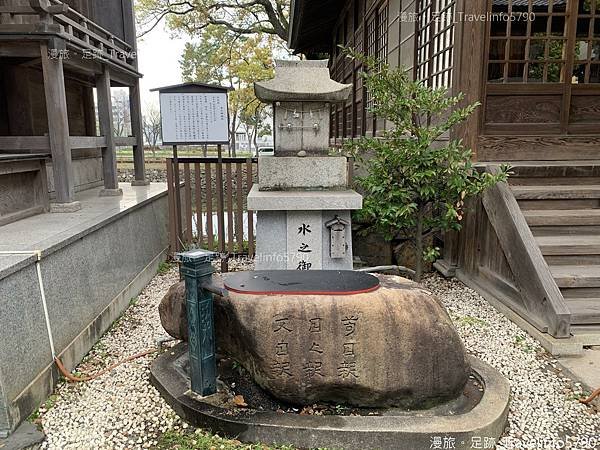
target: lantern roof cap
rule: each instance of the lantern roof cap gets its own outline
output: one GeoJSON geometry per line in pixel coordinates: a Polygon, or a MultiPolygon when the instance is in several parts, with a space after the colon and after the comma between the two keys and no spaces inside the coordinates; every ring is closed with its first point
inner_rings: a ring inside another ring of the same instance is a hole
{"type": "Polygon", "coordinates": [[[265,103],[278,102],[313,102],[345,102],[351,94],[352,84],[342,84],[331,79],[328,66],[328,60],[277,60],[274,79],[255,83],[254,87],[257,98],[265,103]]]}

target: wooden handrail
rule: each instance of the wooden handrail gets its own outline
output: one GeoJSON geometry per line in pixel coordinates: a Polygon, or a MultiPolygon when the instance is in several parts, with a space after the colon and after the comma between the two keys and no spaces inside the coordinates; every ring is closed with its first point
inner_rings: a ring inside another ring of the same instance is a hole
{"type": "MultiPolygon", "coordinates": [[[[482,197],[482,202],[490,222],[495,231],[507,261],[512,271],[520,291],[526,310],[548,327],[548,333],[555,337],[562,338],[570,338],[570,320],[571,314],[560,290],[555,281],[526,220],[514,196],[507,183],[503,182],[485,191],[482,197]]],[[[498,166],[487,166],[486,171],[497,174],[498,166]]]]}
{"type": "MultiPolygon", "coordinates": [[[[30,6],[17,5],[0,7],[0,13],[11,15],[37,15],[40,22],[48,24],[54,23],[63,27],[64,30],[60,33],[64,38],[79,45],[84,50],[98,52],[107,59],[128,69],[135,69],[133,50],[134,46],[126,42],[59,0],[30,0],[30,6]],[[82,38],[78,37],[76,33],[82,34],[82,38]]],[[[31,26],[31,24],[23,24],[24,27],[31,26]]]]}
{"type": "Polygon", "coordinates": [[[59,0],[50,0],[50,2],[56,5],[62,5],[67,6],[67,13],[77,16],[81,20],[87,23],[92,25],[95,29],[102,32],[111,38],[115,40],[124,47],[129,50],[133,49],[132,45],[126,42],[115,36],[109,31],[92,21],[87,17],[65,4],[59,0]]]}

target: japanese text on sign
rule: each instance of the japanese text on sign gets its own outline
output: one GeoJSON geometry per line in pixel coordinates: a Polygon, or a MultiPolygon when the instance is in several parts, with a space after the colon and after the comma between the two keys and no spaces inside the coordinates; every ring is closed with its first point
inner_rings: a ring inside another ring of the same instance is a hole
{"type": "Polygon", "coordinates": [[[227,95],[223,93],[160,93],[160,100],[163,143],[167,144],[190,143],[227,143],[229,139],[227,108],[227,95]]]}

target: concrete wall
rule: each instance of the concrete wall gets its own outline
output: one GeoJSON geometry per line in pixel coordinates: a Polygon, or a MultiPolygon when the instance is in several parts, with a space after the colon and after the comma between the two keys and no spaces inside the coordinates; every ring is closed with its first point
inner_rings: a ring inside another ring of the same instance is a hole
{"type": "MultiPolygon", "coordinates": [[[[57,352],[68,368],[74,367],[128,305],[131,298],[137,295],[154,274],[168,244],[167,233],[167,221],[168,211],[166,193],[163,194],[104,223],[90,228],[89,232],[58,248],[48,250],[49,254],[42,259],[41,265],[51,325],[57,352]]],[[[9,432],[30,415],[51,393],[58,377],[52,361],[48,336],[33,258],[28,258],[18,270],[0,270],[0,436],[9,432]]]]}

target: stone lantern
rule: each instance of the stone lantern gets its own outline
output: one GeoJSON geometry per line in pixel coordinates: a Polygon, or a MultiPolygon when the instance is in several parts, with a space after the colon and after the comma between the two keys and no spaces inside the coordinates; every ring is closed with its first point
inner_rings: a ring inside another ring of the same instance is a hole
{"type": "Polygon", "coordinates": [[[347,270],[353,267],[350,212],[362,208],[362,196],[349,188],[347,158],[340,156],[329,156],[330,108],[332,103],[345,102],[351,93],[352,85],[340,84],[330,78],[326,59],[303,61],[277,61],[275,79],[255,83],[255,92],[260,101],[273,104],[275,149],[274,156],[260,156],[258,167],[258,184],[253,187],[248,197],[248,210],[257,211],[257,270],[347,270]]]}

